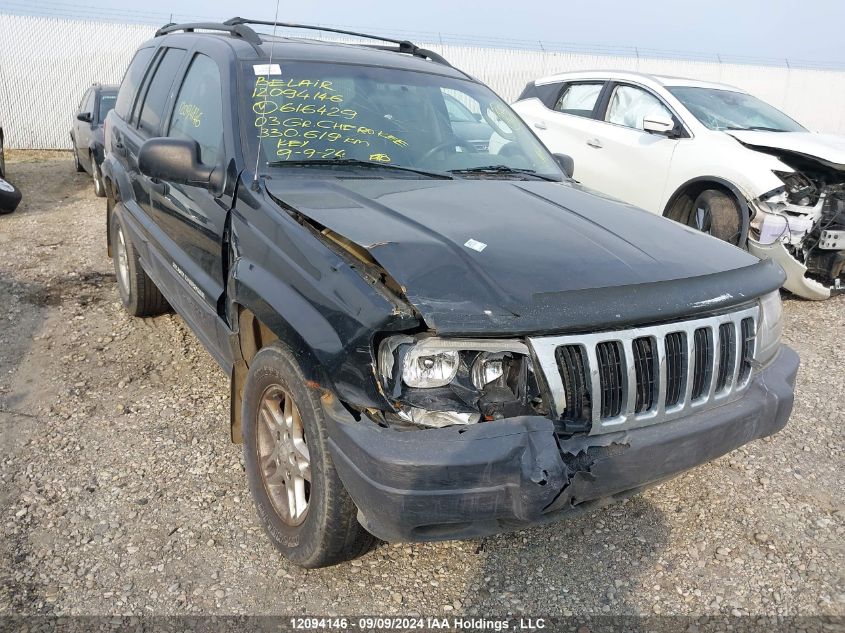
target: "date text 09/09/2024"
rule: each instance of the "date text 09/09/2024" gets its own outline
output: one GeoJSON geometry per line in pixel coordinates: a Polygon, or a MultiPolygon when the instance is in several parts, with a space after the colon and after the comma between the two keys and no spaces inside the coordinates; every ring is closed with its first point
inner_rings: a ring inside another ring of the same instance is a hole
{"type": "Polygon", "coordinates": [[[355,618],[341,617],[313,617],[303,616],[289,619],[290,629],[302,631],[311,630],[348,630],[352,629],[386,631],[391,630],[453,630],[476,631],[498,631],[511,630],[534,631],[547,629],[548,621],[543,618],[528,618],[508,619],[504,618],[426,617],[414,617],[400,616],[394,617],[364,616],[355,618]]]}

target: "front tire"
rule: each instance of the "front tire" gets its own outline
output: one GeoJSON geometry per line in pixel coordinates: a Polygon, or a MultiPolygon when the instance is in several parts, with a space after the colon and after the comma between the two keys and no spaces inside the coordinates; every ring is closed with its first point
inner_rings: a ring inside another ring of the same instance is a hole
{"type": "Polygon", "coordinates": [[[719,239],[735,245],[739,243],[742,227],[740,210],[734,198],[723,191],[716,189],[708,189],[699,194],[694,201],[686,219],[686,224],[719,239]]]}
{"type": "Polygon", "coordinates": [[[12,213],[18,206],[22,198],[22,194],[18,188],[1,177],[0,178],[0,215],[12,213]]]}
{"type": "Polygon", "coordinates": [[[138,317],[155,316],[168,311],[170,307],[167,301],[143,269],[139,256],[127,232],[120,213],[116,208],[111,217],[109,236],[114,263],[118,289],[122,303],[129,314],[138,317]]]}
{"type": "Polygon", "coordinates": [[[252,360],[243,393],[243,423],[244,457],[249,485],[261,523],[273,543],[286,558],[306,568],[329,566],[359,556],[371,546],[374,538],[358,523],[356,506],[346,491],[333,465],[327,442],[327,434],[322,406],[317,396],[306,385],[306,379],[291,349],[277,342],[260,350],[252,360]]]}

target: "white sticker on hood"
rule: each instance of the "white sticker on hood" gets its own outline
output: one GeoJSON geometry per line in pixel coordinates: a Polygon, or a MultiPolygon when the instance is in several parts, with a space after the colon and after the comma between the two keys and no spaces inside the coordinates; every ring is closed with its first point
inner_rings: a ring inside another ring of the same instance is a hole
{"type": "Polygon", "coordinates": [[[281,75],[281,69],[280,64],[254,64],[253,66],[254,72],[256,76],[269,75],[281,75]]]}
{"type": "Polygon", "coordinates": [[[476,240],[471,238],[465,242],[464,246],[478,252],[482,252],[486,248],[487,244],[476,240]]]}
{"type": "Polygon", "coordinates": [[[1,178],[0,179],[0,191],[11,192],[9,193],[14,192],[14,187],[9,183],[1,178]]]}

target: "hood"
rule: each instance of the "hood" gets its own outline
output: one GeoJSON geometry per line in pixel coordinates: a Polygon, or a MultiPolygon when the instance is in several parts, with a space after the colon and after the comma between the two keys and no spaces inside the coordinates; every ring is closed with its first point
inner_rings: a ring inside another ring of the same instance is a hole
{"type": "Polygon", "coordinates": [[[845,136],[804,132],[776,132],[752,130],[725,131],[725,132],[747,146],[764,150],[784,150],[816,159],[828,166],[840,170],[845,170],[845,136]]]}
{"type": "MultiPolygon", "coordinates": [[[[742,283],[724,286],[723,275],[748,269],[758,260],[737,248],[647,212],[565,183],[492,180],[315,179],[265,180],[270,195],[321,227],[325,227],[362,247],[393,277],[430,327],[443,333],[505,331],[550,331],[577,327],[579,313],[594,327],[598,318],[617,323],[652,310],[660,317],[678,310],[687,313],[743,302],[755,295],[744,292],[742,283]],[[696,283],[693,278],[711,278],[716,286],[696,283]],[[681,289],[681,294],[665,294],[670,286],[681,289]]],[[[774,288],[781,284],[777,273],[766,282],[774,288]]]]}

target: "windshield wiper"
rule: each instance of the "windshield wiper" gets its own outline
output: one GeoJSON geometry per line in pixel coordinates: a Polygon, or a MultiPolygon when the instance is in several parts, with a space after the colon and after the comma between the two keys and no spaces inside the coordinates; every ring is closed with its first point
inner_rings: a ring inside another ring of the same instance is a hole
{"type": "Polygon", "coordinates": [[[269,161],[266,166],[273,167],[284,167],[288,166],[299,167],[321,166],[340,167],[349,166],[407,172],[422,175],[433,178],[446,179],[454,179],[449,173],[425,170],[395,165],[387,163],[376,162],[357,159],[309,159],[299,160],[269,161]]]}
{"type": "Polygon", "coordinates": [[[504,165],[491,165],[485,166],[448,170],[452,174],[512,174],[525,175],[549,181],[559,181],[552,177],[539,174],[534,170],[526,169],[514,168],[504,165]]]}
{"type": "Polygon", "coordinates": [[[781,132],[785,132],[785,130],[781,129],[763,126],[749,126],[747,127],[728,127],[724,128],[725,130],[738,131],[762,131],[781,132]]]}

